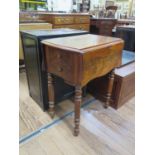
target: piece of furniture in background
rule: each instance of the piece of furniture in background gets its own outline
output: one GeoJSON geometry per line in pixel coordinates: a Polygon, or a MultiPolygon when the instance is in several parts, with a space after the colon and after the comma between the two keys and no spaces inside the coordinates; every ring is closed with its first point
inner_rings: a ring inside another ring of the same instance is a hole
{"type": "Polygon", "coordinates": [[[19,23],[45,23],[45,21],[44,20],[40,20],[38,15],[35,13],[40,11],[20,11],[19,16],[19,23]]]}
{"type": "MultiPolygon", "coordinates": [[[[50,30],[32,30],[22,31],[21,34],[23,45],[25,62],[27,79],[28,80],[29,94],[43,110],[47,110],[49,108],[48,99],[47,77],[46,75],[47,75],[45,70],[43,70],[44,66],[43,57],[41,48],[41,44],[40,42],[44,39],[62,37],[87,34],[88,33],[87,31],[83,31],[70,29],[54,29],[50,30]]],[[[57,103],[67,98],[71,95],[73,94],[74,88],[64,83],[64,81],[60,78],[56,76],[54,76],[55,81],[54,86],[54,91],[50,90],[50,96],[53,100],[54,97],[54,102],[57,103]]]]}
{"type": "MultiPolygon", "coordinates": [[[[69,28],[83,30],[89,31],[90,22],[90,18],[89,14],[79,13],[60,13],[44,12],[27,12],[27,16],[30,18],[27,21],[28,22],[32,20],[34,21],[36,20],[34,19],[44,21],[50,23],[51,23],[53,28],[69,28]],[[32,19],[28,15],[32,14],[32,19]]],[[[24,22],[26,22],[26,16],[26,12],[24,12],[24,22]]],[[[20,17],[21,21],[23,21],[22,16],[20,17]]],[[[22,15],[22,12],[21,13],[22,15]]]]}
{"type": "Polygon", "coordinates": [[[117,22],[117,26],[128,25],[135,25],[135,20],[133,19],[118,19],[117,22]]]}
{"type": "Polygon", "coordinates": [[[105,17],[110,18],[115,18],[115,14],[117,10],[117,6],[107,6],[106,8],[106,12],[105,17]]]}
{"type": "Polygon", "coordinates": [[[115,37],[117,37],[122,38],[125,42],[124,49],[126,50],[133,51],[134,53],[135,49],[135,26],[133,25],[126,25],[122,26],[117,26],[116,29],[115,37]]]}
{"type": "Polygon", "coordinates": [[[116,24],[117,23],[117,19],[111,18],[91,18],[90,23],[90,33],[95,34],[108,36],[112,36],[112,30],[116,24]]]}
{"type": "MultiPolygon", "coordinates": [[[[134,61],[135,59],[135,54],[132,52],[127,51],[123,51],[122,60],[122,66],[116,69],[115,70],[114,76],[115,76],[111,99],[110,104],[113,108],[117,109],[123,105],[130,99],[135,95],[135,65],[134,61]]],[[[106,98],[106,94],[108,78],[109,74],[105,76],[101,77],[94,80],[89,83],[87,87],[87,91],[103,102],[105,102],[106,98]]]]}
{"type": "MultiPolygon", "coordinates": [[[[54,80],[50,74],[53,74],[63,78],[66,83],[74,87],[75,87],[75,121],[74,136],[78,136],[79,132],[80,114],[80,110],[82,98],[82,88],[87,85],[88,82],[96,78],[106,74],[110,71],[110,77],[109,77],[107,90],[106,99],[104,106],[106,109],[108,106],[110,101],[114,78],[114,74],[113,69],[121,65],[121,58],[123,46],[123,40],[118,38],[108,37],[96,35],[86,34],[87,35],[76,36],[64,38],[60,38],[50,39],[42,41],[44,45],[44,49],[46,69],[48,73],[49,84],[49,88],[52,89],[54,80]]],[[[52,101],[52,107],[55,105],[52,101]]],[[[54,108],[50,110],[54,111],[54,108]]]]}
{"type": "MultiPolygon", "coordinates": [[[[48,23],[20,23],[19,26],[19,31],[26,30],[33,30],[48,29],[52,29],[52,24],[48,23]]],[[[22,44],[21,37],[19,34],[19,58],[20,64],[24,64],[24,60],[23,49],[22,44]]]]}
{"type": "Polygon", "coordinates": [[[82,0],[82,3],[79,4],[79,11],[82,12],[89,12],[90,6],[90,0],[82,0]]]}

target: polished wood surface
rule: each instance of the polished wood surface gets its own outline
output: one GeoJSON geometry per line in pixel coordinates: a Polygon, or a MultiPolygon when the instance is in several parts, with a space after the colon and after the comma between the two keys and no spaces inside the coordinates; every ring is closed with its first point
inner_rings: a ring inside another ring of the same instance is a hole
{"type": "Polygon", "coordinates": [[[111,37],[106,37],[95,35],[87,34],[87,35],[72,37],[68,37],[67,39],[59,38],[45,40],[44,43],[49,44],[47,45],[51,45],[55,47],[61,46],[58,48],[67,48],[69,51],[69,48],[73,50],[75,51],[73,52],[83,53],[88,51],[86,49],[89,48],[88,50],[91,48],[95,48],[96,46],[100,46],[105,45],[105,46],[111,43],[118,42],[120,42],[120,39],[111,37]]]}
{"type": "Polygon", "coordinates": [[[66,38],[68,39],[61,37],[63,38],[50,39],[42,41],[42,43],[46,45],[45,48],[46,67],[48,72],[52,72],[57,75],[61,77],[68,83],[75,86],[75,85],[79,85],[84,86],[91,80],[106,73],[107,73],[115,67],[118,67],[121,63],[121,56],[122,52],[123,42],[121,39],[117,38],[94,35],[88,34],[87,35],[68,37],[66,38]],[[104,63],[104,67],[102,67],[103,65],[104,63]],[[72,74],[68,73],[72,72],[72,74]]]}
{"type": "Polygon", "coordinates": [[[37,21],[44,21],[52,24],[53,26],[53,28],[70,28],[74,29],[85,30],[89,31],[90,19],[90,15],[85,13],[56,13],[48,12],[36,11],[38,12],[32,11],[28,11],[30,12],[20,12],[20,22],[25,22],[34,21],[35,23],[35,19],[37,21]]]}
{"type": "Polygon", "coordinates": [[[109,75],[108,79],[109,77],[108,81],[108,85],[106,95],[106,99],[104,107],[107,108],[109,107],[107,106],[109,106],[112,93],[113,86],[114,80],[114,68],[109,75]]]}
{"type": "MultiPolygon", "coordinates": [[[[46,130],[45,130],[39,135],[30,139],[23,143],[19,147],[19,155],[60,155],[96,155],[100,154],[107,155],[134,155],[135,135],[134,126],[135,128],[135,124],[134,115],[135,111],[134,97],[122,107],[116,111],[110,107],[107,109],[102,108],[102,102],[97,100],[86,106],[81,110],[81,124],[80,135],[76,138],[73,137],[71,132],[73,124],[72,125],[73,115],[67,117],[57,124],[46,130]]],[[[25,71],[19,74],[19,88],[20,98],[19,103],[20,107],[19,122],[20,125],[19,128],[20,137],[29,134],[42,127],[52,122],[53,120],[47,112],[43,112],[37,104],[33,101],[29,95],[28,88],[25,71]]],[[[56,113],[55,118],[58,118],[71,111],[75,108],[72,100],[67,99],[56,106],[56,113]]],[[[88,94],[84,100],[88,102],[88,94]]]]}
{"type": "Polygon", "coordinates": [[[54,95],[55,91],[51,91],[54,90],[54,86],[55,82],[54,77],[49,73],[47,73],[48,81],[48,98],[49,108],[49,112],[53,119],[55,112],[54,108],[55,109],[54,99],[55,100],[54,98],[55,94],[54,95]]]}
{"type": "MultiPolygon", "coordinates": [[[[45,130],[39,135],[30,139],[23,143],[19,147],[19,154],[22,155],[72,155],[96,155],[100,154],[107,155],[134,155],[135,135],[135,121],[134,117],[135,109],[134,98],[129,101],[122,107],[116,111],[110,107],[107,109],[102,108],[102,103],[97,100],[85,107],[81,111],[81,125],[80,134],[77,139],[73,137],[71,132],[72,126],[73,115],[70,115],[57,124],[46,130],[45,130]]],[[[20,73],[20,126],[19,130],[21,135],[32,132],[45,125],[53,121],[47,113],[42,111],[36,103],[29,97],[28,92],[25,73],[20,73]]],[[[64,100],[61,104],[57,105],[56,117],[60,117],[69,110],[73,110],[74,103],[70,100],[64,100]]]]}
{"type": "MultiPolygon", "coordinates": [[[[78,136],[79,126],[80,113],[81,95],[82,88],[90,81],[98,77],[105,75],[116,67],[120,66],[121,62],[123,44],[123,40],[116,38],[100,36],[88,34],[86,35],[78,36],[63,38],[50,39],[42,41],[44,45],[44,49],[46,68],[47,72],[54,74],[64,79],[66,83],[67,83],[75,87],[75,120],[76,120],[75,124],[74,135],[78,136]]],[[[109,87],[107,91],[107,98],[106,105],[108,106],[110,99],[113,81],[113,73],[109,80],[109,87]]]]}
{"type": "MultiPolygon", "coordinates": [[[[69,97],[65,100],[56,105],[55,108],[54,119],[53,116],[53,111],[43,111],[38,105],[29,95],[28,84],[26,76],[26,73],[23,69],[19,74],[19,116],[19,127],[20,131],[19,132],[19,136],[20,138],[30,134],[30,133],[35,131],[44,126],[52,122],[53,122],[63,116],[67,113],[71,112],[74,108],[73,99],[72,97],[69,97]]],[[[87,101],[93,99],[93,96],[89,94],[87,94],[83,99],[82,105],[87,101]]],[[[50,94],[51,95],[54,93],[50,94]]]]}

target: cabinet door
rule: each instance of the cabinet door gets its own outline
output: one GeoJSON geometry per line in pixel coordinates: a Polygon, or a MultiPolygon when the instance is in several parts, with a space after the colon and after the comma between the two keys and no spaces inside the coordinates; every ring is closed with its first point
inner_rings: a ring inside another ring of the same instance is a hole
{"type": "Polygon", "coordinates": [[[40,68],[39,59],[37,44],[37,41],[31,38],[27,37],[23,37],[23,42],[24,54],[26,69],[27,78],[28,82],[30,96],[43,108],[44,108],[42,99],[41,82],[40,68]]]}

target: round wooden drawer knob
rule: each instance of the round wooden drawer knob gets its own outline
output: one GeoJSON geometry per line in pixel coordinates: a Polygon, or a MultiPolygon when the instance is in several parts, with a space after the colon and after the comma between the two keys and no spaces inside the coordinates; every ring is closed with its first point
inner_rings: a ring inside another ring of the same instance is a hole
{"type": "Polygon", "coordinates": [[[64,71],[63,70],[63,68],[59,67],[58,70],[60,72],[64,71]]]}

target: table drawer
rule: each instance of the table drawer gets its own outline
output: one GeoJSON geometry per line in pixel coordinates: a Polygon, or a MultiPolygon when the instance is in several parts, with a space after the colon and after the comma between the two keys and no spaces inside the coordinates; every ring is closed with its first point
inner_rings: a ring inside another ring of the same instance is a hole
{"type": "Polygon", "coordinates": [[[90,23],[90,19],[88,15],[87,18],[85,15],[84,17],[82,16],[78,17],[75,18],[75,23],[90,23]]]}
{"type": "Polygon", "coordinates": [[[59,17],[54,17],[54,24],[73,24],[74,22],[74,17],[72,16],[66,16],[68,17],[64,16],[65,17],[61,16],[57,16],[59,17]]]}
{"type": "Polygon", "coordinates": [[[46,57],[46,58],[48,62],[47,64],[48,64],[47,68],[48,72],[51,72],[56,75],[65,79],[69,79],[71,78],[70,73],[73,72],[73,62],[74,64],[73,60],[74,60],[73,58],[73,54],[69,54],[65,51],[58,50],[54,48],[51,49],[50,47],[46,47],[46,52],[47,50],[46,57]]]}

